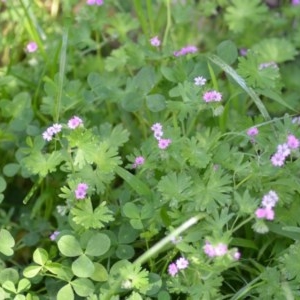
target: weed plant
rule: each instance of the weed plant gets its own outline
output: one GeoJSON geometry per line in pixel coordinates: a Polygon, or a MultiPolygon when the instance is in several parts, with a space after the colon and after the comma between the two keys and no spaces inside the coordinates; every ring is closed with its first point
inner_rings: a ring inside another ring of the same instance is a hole
{"type": "Polygon", "coordinates": [[[0,153],[1,157],[0,198],[0,299],[30,300],[45,299],[132,300],[149,299],[168,300],[172,299],[213,300],[230,299],[291,300],[300,298],[300,127],[300,83],[300,1],[218,0],[86,0],[1,0],[0,5],[1,19],[0,76],[0,153]]]}

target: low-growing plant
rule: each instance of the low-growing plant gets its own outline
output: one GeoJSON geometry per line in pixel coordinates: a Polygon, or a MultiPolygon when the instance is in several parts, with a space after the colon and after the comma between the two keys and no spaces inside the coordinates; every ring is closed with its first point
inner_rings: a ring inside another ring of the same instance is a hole
{"type": "Polygon", "coordinates": [[[0,145],[2,174],[0,178],[0,299],[84,299],[95,300],[124,299],[196,299],[300,299],[299,236],[300,193],[299,176],[300,153],[299,86],[298,82],[300,1],[208,1],[176,0],[116,1],[112,0],[50,1],[7,0],[0,3],[2,35],[0,97],[0,145]]]}

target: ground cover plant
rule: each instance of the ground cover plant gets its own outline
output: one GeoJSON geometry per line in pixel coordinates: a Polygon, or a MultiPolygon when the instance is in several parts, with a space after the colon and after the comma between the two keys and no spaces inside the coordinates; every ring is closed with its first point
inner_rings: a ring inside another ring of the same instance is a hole
{"type": "Polygon", "coordinates": [[[0,4],[1,17],[0,84],[0,148],[1,160],[0,193],[0,299],[104,299],[196,299],[300,299],[300,230],[299,226],[300,204],[300,127],[299,111],[300,79],[300,1],[152,0],[139,1],[95,0],[46,1],[2,0],[0,4]]]}

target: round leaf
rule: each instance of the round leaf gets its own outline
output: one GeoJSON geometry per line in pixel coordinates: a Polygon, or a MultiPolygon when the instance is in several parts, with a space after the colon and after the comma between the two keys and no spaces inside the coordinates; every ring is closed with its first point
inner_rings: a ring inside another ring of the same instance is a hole
{"type": "Polygon", "coordinates": [[[218,56],[222,58],[227,64],[231,64],[235,62],[238,56],[238,53],[236,45],[231,41],[230,40],[226,40],[219,44],[217,48],[217,52],[218,56]]]}
{"type": "Polygon", "coordinates": [[[126,111],[131,112],[137,111],[142,105],[143,103],[143,96],[136,92],[129,92],[128,94],[127,92],[121,102],[122,106],[126,111]]]}
{"type": "Polygon", "coordinates": [[[139,235],[139,233],[137,230],[133,229],[131,225],[127,223],[123,223],[120,228],[118,234],[118,242],[122,244],[132,243],[132,242],[136,240],[136,239],[139,235]]]}
{"type": "Polygon", "coordinates": [[[19,281],[18,285],[17,292],[20,293],[29,289],[31,285],[31,284],[29,280],[25,278],[23,278],[19,281]]]}
{"type": "Polygon", "coordinates": [[[149,276],[149,283],[151,287],[150,288],[147,292],[146,294],[149,296],[152,296],[156,294],[160,289],[162,285],[162,281],[159,275],[154,273],[150,273],[149,276]]]}
{"type": "Polygon", "coordinates": [[[153,94],[146,97],[146,101],[147,107],[148,107],[150,111],[154,112],[158,112],[164,110],[166,107],[166,100],[164,96],[159,94],[153,94]]]}
{"type": "MultiPolygon", "coordinates": [[[[15,269],[11,268],[7,268],[0,271],[0,284],[2,284],[6,281],[11,281],[15,284],[17,283],[19,279],[19,275],[17,271],[15,269]]],[[[0,298],[1,300],[1,296],[0,298]]]]}
{"type": "Polygon", "coordinates": [[[107,252],[109,250],[111,243],[111,242],[108,236],[104,234],[100,233],[97,233],[92,236],[89,241],[86,248],[85,254],[93,256],[100,256],[107,252]]]}
{"type": "Polygon", "coordinates": [[[116,254],[118,258],[123,259],[129,259],[133,257],[135,253],[134,248],[132,246],[128,245],[119,245],[116,251],[116,254]]]}
{"type": "Polygon", "coordinates": [[[66,285],[60,289],[57,295],[57,300],[66,300],[66,299],[70,300],[74,300],[74,293],[70,284],[68,284],[66,285]]]}
{"type": "Polygon", "coordinates": [[[1,176],[0,177],[0,193],[4,191],[6,188],[6,183],[5,179],[1,176]]]}
{"type": "Polygon", "coordinates": [[[32,278],[36,276],[40,271],[43,268],[40,266],[34,265],[36,266],[29,266],[24,269],[23,274],[24,276],[28,278],[32,278]]]}
{"type": "Polygon", "coordinates": [[[99,263],[94,263],[94,265],[95,269],[93,274],[90,277],[92,280],[100,282],[104,282],[108,280],[108,275],[107,271],[105,267],[99,263]]]}
{"type": "Polygon", "coordinates": [[[86,297],[93,293],[94,289],[94,285],[91,280],[84,278],[78,278],[71,282],[71,284],[76,294],[82,297],[86,297]]]}
{"type": "Polygon", "coordinates": [[[12,248],[15,244],[14,238],[12,236],[9,231],[5,230],[6,229],[1,229],[0,234],[0,252],[5,255],[8,256],[14,255],[13,254],[14,252],[12,248]]]}
{"type": "Polygon", "coordinates": [[[59,249],[62,254],[68,257],[73,257],[81,255],[83,252],[81,248],[79,243],[74,236],[70,235],[67,235],[63,236],[59,239],[57,244],[59,249]]]}
{"type": "Polygon", "coordinates": [[[140,212],[138,208],[135,204],[131,202],[127,202],[123,207],[123,213],[124,213],[126,217],[134,219],[135,218],[140,218],[140,212]]]}
{"type": "Polygon", "coordinates": [[[3,174],[8,177],[12,177],[16,175],[20,168],[20,165],[15,163],[12,163],[5,165],[3,169],[3,174]]]}
{"type": "Polygon", "coordinates": [[[76,259],[72,264],[72,270],[73,272],[77,277],[84,278],[90,277],[94,272],[95,268],[93,263],[87,256],[83,255],[82,255],[76,259]]]}
{"type": "Polygon", "coordinates": [[[33,256],[33,261],[38,264],[40,265],[44,265],[47,261],[48,259],[48,255],[47,251],[41,248],[38,248],[34,251],[33,256]]]}

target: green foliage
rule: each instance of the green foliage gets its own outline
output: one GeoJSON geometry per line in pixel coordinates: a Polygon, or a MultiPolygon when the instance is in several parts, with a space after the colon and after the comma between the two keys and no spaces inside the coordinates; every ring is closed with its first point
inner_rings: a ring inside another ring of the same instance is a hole
{"type": "Polygon", "coordinates": [[[1,162],[0,189],[0,299],[32,300],[57,299],[117,300],[122,299],[196,299],[299,299],[300,208],[299,149],[300,130],[299,123],[299,38],[300,6],[288,1],[205,0],[201,1],[103,1],[103,5],[89,5],[82,1],[1,1],[0,82],[0,146],[1,162]],[[278,200],[266,207],[270,190],[278,195],[278,200]],[[222,95],[220,101],[208,101],[208,95],[216,95],[216,91],[222,95]],[[39,47],[33,53],[26,47],[31,40],[39,47]],[[284,154],[283,162],[274,163],[274,156],[284,154]],[[257,127],[258,133],[250,135],[248,129],[257,127]]]}
{"type": "Polygon", "coordinates": [[[239,33],[244,31],[248,24],[252,24],[258,26],[264,22],[264,19],[267,14],[267,8],[264,3],[263,5],[260,0],[247,1],[239,0],[233,0],[231,5],[227,7],[225,16],[224,18],[228,25],[230,30],[231,30],[235,33],[239,33]]]}

